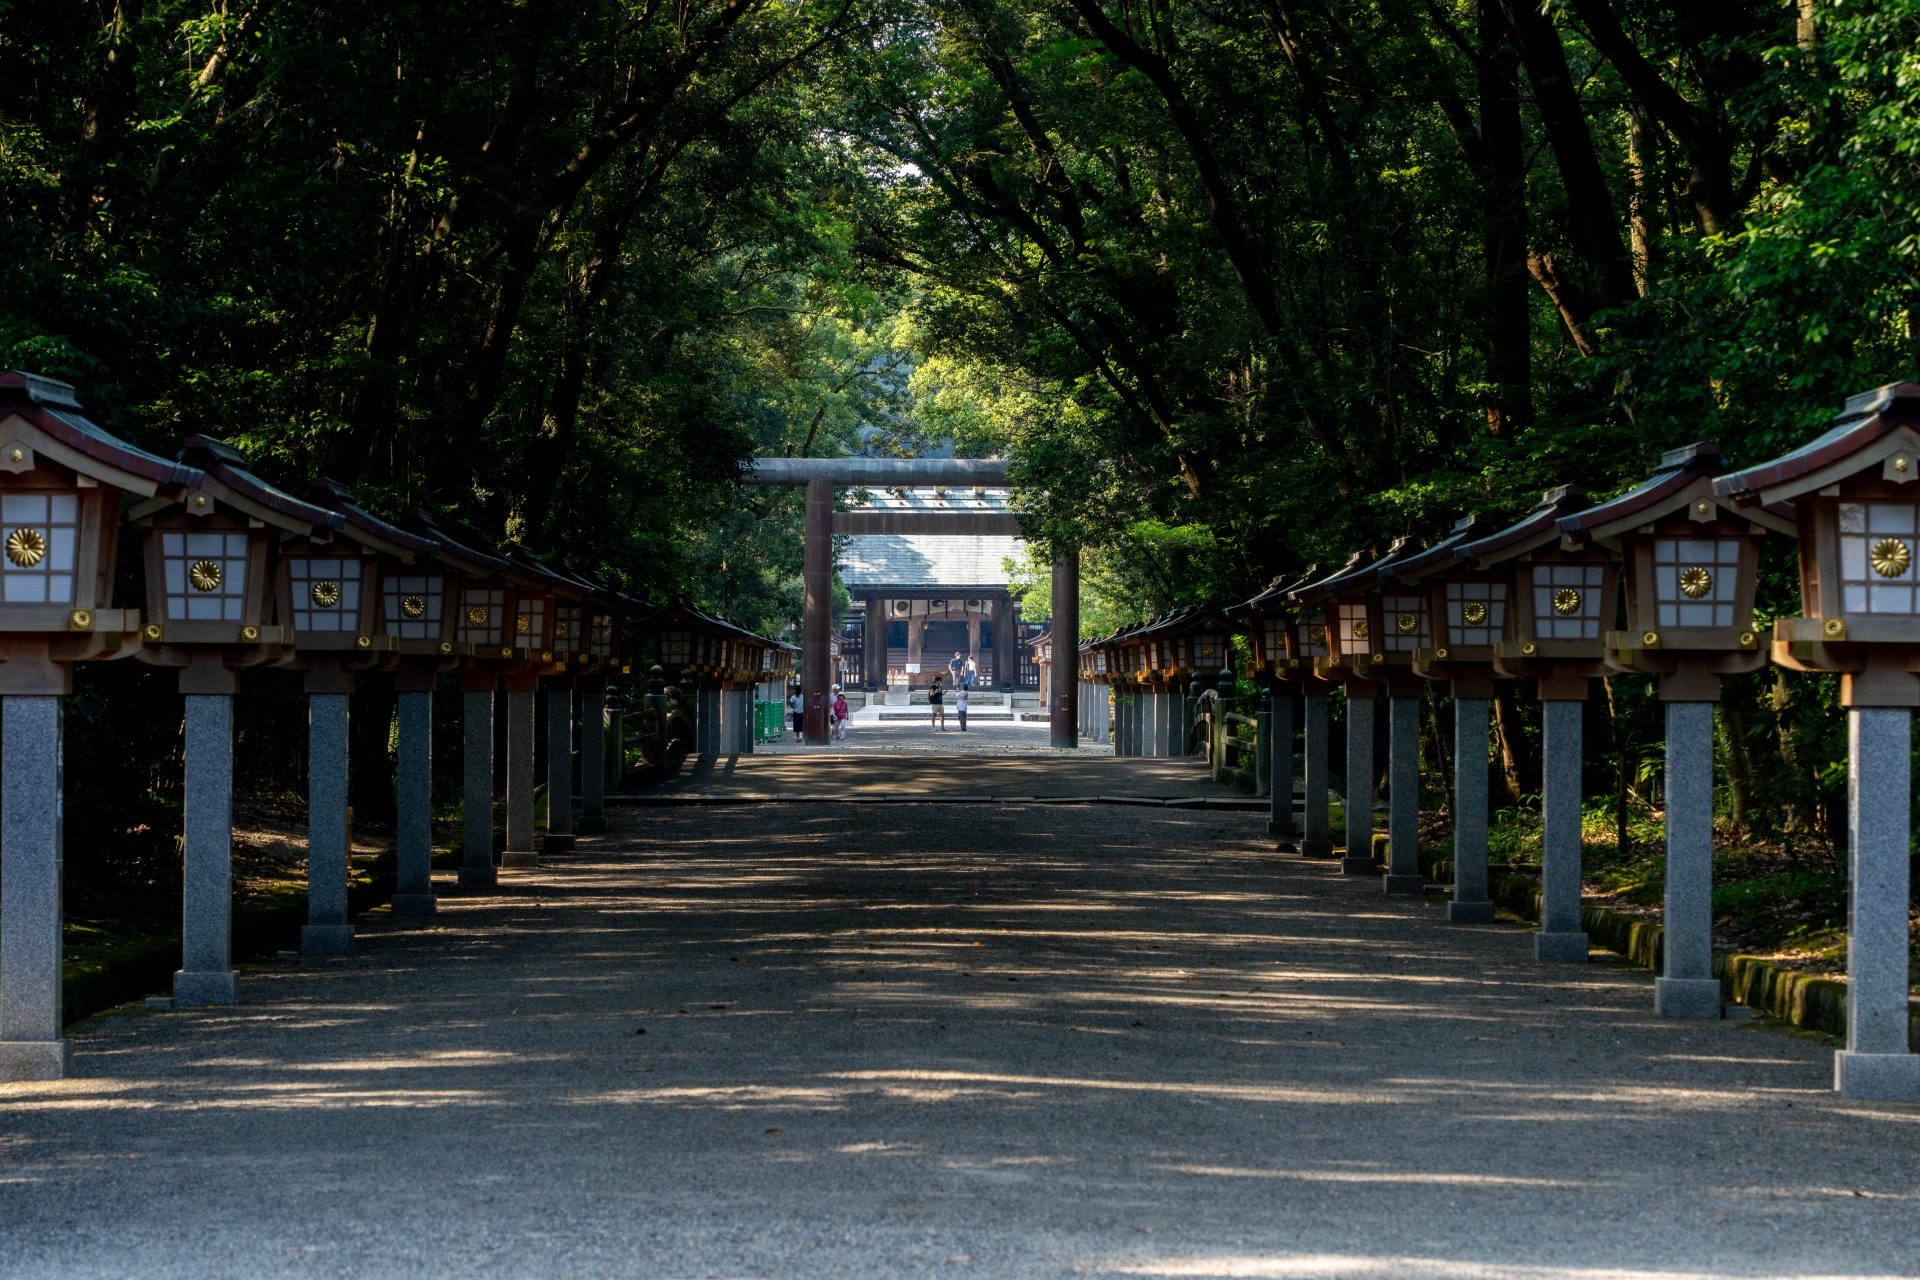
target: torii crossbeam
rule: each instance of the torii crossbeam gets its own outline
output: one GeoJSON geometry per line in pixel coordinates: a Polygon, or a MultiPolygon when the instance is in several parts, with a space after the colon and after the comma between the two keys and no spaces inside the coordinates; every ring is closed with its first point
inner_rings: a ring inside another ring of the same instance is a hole
{"type": "MultiPolygon", "coordinates": [[[[1005,513],[834,513],[835,487],[907,488],[937,485],[1004,488],[1008,482],[1008,462],[990,459],[757,458],[743,479],[753,486],[806,486],[802,679],[804,741],[812,746],[829,743],[828,696],[831,682],[831,595],[833,534],[842,533],[1001,535],[1019,533],[1018,517],[1005,513]]],[[[1069,673],[1078,631],[1078,557],[1073,555],[1056,561],[1053,586],[1054,633],[1070,637],[1066,650],[1069,673]]],[[[1062,687],[1048,708],[1053,746],[1077,747],[1077,681],[1071,678],[1054,682],[1062,687]]]]}

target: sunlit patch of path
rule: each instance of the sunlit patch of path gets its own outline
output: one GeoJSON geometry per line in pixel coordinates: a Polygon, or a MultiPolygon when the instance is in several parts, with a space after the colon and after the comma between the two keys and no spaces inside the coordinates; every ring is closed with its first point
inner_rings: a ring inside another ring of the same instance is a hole
{"type": "Polygon", "coordinates": [[[1830,1095],[1826,1046],[1733,1023],[1671,1024],[1652,1018],[1648,977],[1623,966],[1538,967],[1518,926],[1448,927],[1437,902],[1383,898],[1374,887],[1269,850],[1262,815],[1145,808],[930,804],[619,810],[608,833],[486,899],[445,898],[435,927],[404,932],[370,919],[355,957],[249,972],[239,1008],[93,1019],[76,1033],[77,1080],[0,1088],[0,1276],[1017,1277],[1120,1276],[1599,1280],[1913,1275],[1920,1255],[1920,1110],[1843,1104],[1830,1095]]]}

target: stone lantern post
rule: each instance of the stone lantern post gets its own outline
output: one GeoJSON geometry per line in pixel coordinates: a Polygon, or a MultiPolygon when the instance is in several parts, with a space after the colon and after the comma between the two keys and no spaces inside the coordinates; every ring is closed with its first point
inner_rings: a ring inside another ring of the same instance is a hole
{"type": "Polygon", "coordinates": [[[1791,669],[1841,672],[1841,703],[1848,713],[1849,911],[1846,1048],[1836,1053],[1835,1088],[1850,1097],[1920,1103],[1920,1057],[1909,1052],[1910,928],[1910,772],[1912,711],[1920,697],[1920,489],[1920,384],[1905,381],[1851,397],[1831,430],[1805,446],[1757,467],[1715,479],[1714,491],[1748,511],[1790,501],[1796,509],[1803,616],[1774,621],[1772,658],[1791,669]]]}
{"type": "Polygon", "coordinates": [[[1289,633],[1293,630],[1295,610],[1288,593],[1320,576],[1315,565],[1300,579],[1273,578],[1264,592],[1225,611],[1230,617],[1247,619],[1254,653],[1253,673],[1268,684],[1269,793],[1270,803],[1268,830],[1281,849],[1294,850],[1303,834],[1293,818],[1293,742],[1295,731],[1294,699],[1311,669],[1310,663],[1303,669],[1289,661],[1289,633]]]}
{"type": "Polygon", "coordinates": [[[1655,674],[1665,710],[1666,864],[1662,976],[1656,980],[1655,1011],[1671,1018],[1720,1018],[1722,1011],[1720,982],[1711,973],[1714,714],[1724,676],[1762,670],[1769,650],[1756,633],[1753,614],[1761,541],[1767,533],[1796,533],[1791,513],[1753,506],[1744,511],[1714,493],[1714,481],[1724,470],[1717,444],[1703,442],[1667,452],[1649,480],[1623,495],[1560,520],[1560,529],[1624,551],[1627,630],[1607,633],[1611,661],[1625,671],[1655,674]]]}
{"type": "Polygon", "coordinates": [[[1455,523],[1446,540],[1393,564],[1383,597],[1398,608],[1416,590],[1426,597],[1426,638],[1411,653],[1412,670],[1425,679],[1450,681],[1455,717],[1453,893],[1447,918],[1454,923],[1488,923],[1495,917],[1488,893],[1488,753],[1489,707],[1494,691],[1493,645],[1504,633],[1508,573],[1476,570],[1458,560],[1458,548],[1491,535],[1496,530],[1492,519],[1475,513],[1455,523]]]}
{"type": "Polygon", "coordinates": [[[1287,589],[1284,598],[1294,613],[1285,633],[1285,677],[1300,684],[1302,700],[1303,806],[1300,846],[1302,856],[1312,858],[1332,857],[1329,802],[1329,723],[1328,702],[1333,686],[1322,674],[1320,663],[1330,655],[1323,604],[1299,604],[1294,594],[1322,578],[1321,565],[1315,564],[1304,573],[1302,581],[1287,589]]]}
{"type": "Polygon", "coordinates": [[[457,884],[463,893],[488,893],[497,886],[493,841],[495,786],[494,703],[502,669],[524,664],[524,651],[512,645],[519,587],[507,577],[514,567],[473,530],[440,522],[430,513],[416,507],[403,515],[403,527],[434,542],[433,560],[448,574],[445,603],[462,694],[463,776],[462,855],[457,884]]]}
{"type": "MultiPolygon", "coordinates": [[[[231,896],[232,703],[240,667],[288,664],[296,654],[292,628],[275,622],[274,580],[278,571],[281,541],[336,529],[342,518],[259,480],[241,453],[211,437],[187,436],[180,457],[202,477],[189,491],[157,495],[128,511],[141,530],[150,615],[142,631],[141,662],[179,669],[178,686],[184,698],[182,970],[175,975],[174,1000],[183,1005],[231,1004],[237,997],[231,959],[231,896]]],[[[345,927],[344,860],[339,924],[345,927]]]]}
{"type": "Polygon", "coordinates": [[[71,691],[72,662],[133,654],[139,645],[139,613],[114,607],[111,599],[122,496],[138,498],[186,492],[201,480],[198,470],[140,451],[85,419],[69,385],[18,371],[0,372],[0,649],[6,659],[0,663],[0,1081],[58,1079],[69,1072],[69,1042],[64,1039],[62,909],[64,767],[62,697],[71,691]]]}
{"type": "Polygon", "coordinates": [[[1607,675],[1605,633],[1614,629],[1619,556],[1584,535],[1564,533],[1557,522],[1589,506],[1584,491],[1573,485],[1547,491],[1531,513],[1515,526],[1459,548],[1455,554],[1480,571],[1506,570],[1505,636],[1494,643],[1495,674],[1516,678],[1534,678],[1543,707],[1542,924],[1534,939],[1536,960],[1586,964],[1589,938],[1581,928],[1581,801],[1583,713],[1591,677],[1607,675]]]}
{"type": "MultiPolygon", "coordinates": [[[[309,699],[309,922],[301,934],[303,955],[340,955],[350,950],[352,931],[347,919],[350,848],[349,807],[349,701],[358,671],[391,670],[399,663],[398,639],[383,626],[384,585],[389,577],[420,574],[422,558],[435,544],[359,511],[346,487],[321,478],[308,486],[308,497],[333,504],[324,510],[331,523],[316,526],[308,533],[283,535],[275,584],[276,612],[297,650],[289,665],[302,670],[309,699]]],[[[415,841],[396,883],[396,914],[431,914],[432,908],[426,850],[415,841]]]]}
{"type": "Polygon", "coordinates": [[[1343,874],[1373,875],[1376,871],[1371,849],[1374,756],[1373,727],[1379,684],[1374,677],[1372,611],[1367,596],[1378,583],[1373,571],[1379,557],[1370,549],[1355,553],[1342,568],[1323,580],[1292,592],[1295,602],[1309,609],[1320,608],[1326,655],[1315,659],[1316,672],[1322,679],[1343,686],[1348,702],[1346,781],[1346,852],[1342,862],[1343,874]]]}

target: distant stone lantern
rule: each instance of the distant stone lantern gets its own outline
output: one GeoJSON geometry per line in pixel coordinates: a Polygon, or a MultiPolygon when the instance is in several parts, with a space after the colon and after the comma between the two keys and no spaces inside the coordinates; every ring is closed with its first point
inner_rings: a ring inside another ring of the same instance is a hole
{"type": "Polygon", "coordinates": [[[1480,572],[1505,572],[1504,637],[1493,642],[1495,675],[1535,679],[1541,701],[1543,762],[1542,923],[1534,938],[1536,960],[1586,964],[1589,947],[1580,921],[1582,724],[1589,679],[1608,674],[1606,639],[1615,626],[1618,555],[1583,534],[1563,532],[1559,521],[1589,507],[1584,491],[1574,485],[1548,490],[1528,516],[1510,528],[1456,548],[1456,555],[1480,572]]]}
{"type": "MultiPolygon", "coordinates": [[[[1294,696],[1313,670],[1309,661],[1304,670],[1289,663],[1289,641],[1296,611],[1288,593],[1320,576],[1316,565],[1298,580],[1275,577],[1264,592],[1224,611],[1229,618],[1247,620],[1254,657],[1252,668],[1256,677],[1264,676],[1268,686],[1269,787],[1270,803],[1268,830],[1282,848],[1293,849],[1304,834],[1293,819],[1293,744],[1295,733],[1294,696]]],[[[1317,730],[1321,788],[1320,821],[1323,829],[1327,818],[1324,790],[1326,706],[1324,689],[1319,695],[1317,730]]],[[[1310,728],[1306,735],[1310,744],[1317,734],[1310,728]]]]}
{"type": "Polygon", "coordinates": [[[1772,641],[1773,660],[1791,668],[1841,673],[1840,700],[1848,715],[1849,919],[1846,1048],[1836,1053],[1835,1086],[1844,1096],[1920,1103],[1920,1057],[1909,1052],[1911,715],[1920,695],[1920,488],[1920,383],[1903,382],[1849,398],[1833,429],[1804,446],[1760,466],[1720,477],[1714,482],[1715,497],[1731,499],[1746,512],[1792,502],[1797,514],[1802,616],[1775,620],[1772,641]]]}
{"type": "MultiPolygon", "coordinates": [[[[184,440],[180,458],[201,471],[201,482],[188,492],[157,496],[128,512],[142,530],[150,615],[143,629],[142,663],[179,668],[178,687],[184,698],[183,968],[174,977],[174,999],[183,1005],[232,1004],[237,996],[231,960],[231,894],[232,703],[239,668],[296,661],[297,635],[278,610],[275,592],[283,546],[332,537],[344,518],[257,478],[245,456],[218,439],[193,434],[184,440]]],[[[345,696],[338,697],[338,724],[334,723],[327,693],[310,698],[309,919],[325,938],[327,954],[346,949],[347,900],[345,696]]]]}
{"type": "MultiPolygon", "coordinates": [[[[277,613],[298,652],[288,664],[302,670],[310,708],[309,821],[313,844],[309,864],[310,920],[302,934],[302,952],[311,955],[342,954],[351,948],[352,930],[346,919],[348,875],[349,702],[357,672],[398,668],[401,636],[388,632],[384,618],[386,582],[391,579],[417,580],[426,573],[435,543],[374,517],[357,506],[351,488],[321,477],[306,486],[305,502],[326,512],[332,523],[281,538],[276,580],[277,613]]],[[[402,825],[397,851],[395,916],[427,915],[433,912],[425,815],[424,773],[418,758],[427,751],[429,721],[420,697],[410,698],[401,683],[402,825]]],[[[403,591],[397,603],[404,619],[409,596],[424,600],[423,592],[403,591]]]]}
{"type": "Polygon", "coordinates": [[[1411,653],[1411,668],[1424,679],[1449,681],[1455,713],[1453,895],[1448,905],[1448,920],[1458,923],[1488,923],[1495,917],[1488,893],[1488,761],[1484,749],[1473,748],[1488,741],[1489,706],[1494,694],[1494,645],[1504,637],[1509,576],[1506,570],[1479,570],[1459,560],[1458,549],[1492,535],[1497,527],[1489,517],[1477,513],[1457,521],[1446,538],[1431,548],[1401,558],[1386,571],[1392,579],[1382,594],[1397,604],[1414,591],[1425,592],[1427,639],[1411,653]]]}
{"type": "Polygon", "coordinates": [[[432,559],[446,574],[443,602],[451,629],[449,637],[462,694],[463,772],[462,855],[457,884],[464,893],[488,892],[497,886],[494,852],[495,751],[494,703],[502,665],[513,665],[519,653],[512,644],[518,587],[505,577],[514,567],[471,531],[443,523],[430,513],[416,507],[403,515],[402,527],[435,543],[432,559]]]}
{"type": "Polygon", "coordinates": [[[139,612],[113,607],[112,591],[121,499],[181,493],[200,482],[197,470],[136,449],[85,419],[69,385],[18,371],[0,372],[0,651],[0,797],[0,1081],[62,1078],[69,1068],[69,1044],[62,1036],[63,941],[62,936],[63,696],[71,691],[72,662],[132,654],[138,647],[139,612]]]}
{"type": "Polygon", "coordinates": [[[1724,470],[1717,444],[1703,442],[1667,452],[1649,480],[1624,495],[1559,520],[1559,529],[1625,551],[1626,630],[1608,633],[1612,661],[1624,670],[1655,674],[1665,709],[1666,862],[1662,976],[1656,980],[1655,1009],[1662,1017],[1719,1018],[1722,1013],[1720,982],[1712,974],[1713,711],[1724,676],[1758,671],[1767,664],[1768,650],[1754,628],[1754,601],[1762,540],[1768,533],[1795,534],[1791,512],[1754,506],[1743,512],[1714,492],[1714,481],[1724,470]]]}
{"type": "Polygon", "coordinates": [[[1292,591],[1293,600],[1307,610],[1321,613],[1325,654],[1314,659],[1316,673],[1323,679],[1344,686],[1348,707],[1345,811],[1347,828],[1343,873],[1372,876],[1376,870],[1371,851],[1374,770],[1373,725],[1379,687],[1375,667],[1385,668],[1384,653],[1376,660],[1375,606],[1370,596],[1379,583],[1375,571],[1379,558],[1371,549],[1357,552],[1335,574],[1292,591]]]}

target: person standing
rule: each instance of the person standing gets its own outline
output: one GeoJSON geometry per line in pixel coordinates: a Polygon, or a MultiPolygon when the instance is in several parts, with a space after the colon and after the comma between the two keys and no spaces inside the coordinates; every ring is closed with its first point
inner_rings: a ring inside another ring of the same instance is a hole
{"type": "Polygon", "coordinates": [[[804,703],[800,686],[796,685],[791,687],[791,693],[787,702],[796,741],[804,741],[804,703]]]}
{"type": "Polygon", "coordinates": [[[969,656],[966,660],[963,677],[963,685],[970,689],[978,686],[978,666],[975,658],[969,656]]]}
{"type": "Polygon", "coordinates": [[[963,732],[967,731],[967,717],[969,690],[964,684],[955,691],[955,707],[957,715],[959,730],[963,732]]]}
{"type": "Polygon", "coordinates": [[[850,716],[850,707],[843,693],[836,685],[831,712],[834,722],[834,739],[843,743],[846,739],[847,722],[850,716]]]}
{"type": "Polygon", "coordinates": [[[933,731],[945,731],[944,694],[939,677],[936,676],[929,690],[928,698],[933,731]]]}
{"type": "Polygon", "coordinates": [[[964,659],[962,654],[956,650],[948,665],[950,678],[950,687],[956,688],[960,685],[964,668],[964,659]]]}

